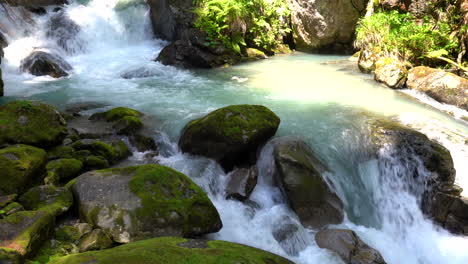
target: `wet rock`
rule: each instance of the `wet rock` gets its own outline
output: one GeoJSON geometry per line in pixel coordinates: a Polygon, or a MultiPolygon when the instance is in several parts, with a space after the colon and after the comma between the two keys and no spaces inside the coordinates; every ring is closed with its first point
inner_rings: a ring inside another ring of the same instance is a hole
{"type": "Polygon", "coordinates": [[[266,107],[257,105],[232,105],[216,110],[201,118],[192,121],[187,124],[183,130],[179,143],[180,148],[185,152],[196,155],[202,155],[217,160],[223,166],[225,170],[230,170],[236,165],[240,166],[246,163],[251,164],[255,163],[257,149],[276,133],[280,122],[279,117],[266,107]]]}
{"type": "Polygon", "coordinates": [[[66,122],[57,110],[51,106],[42,103],[29,101],[15,101],[0,106],[0,146],[8,144],[14,144],[18,143],[42,147],[51,147],[59,144],[66,135],[66,122]]]}
{"type": "Polygon", "coordinates": [[[65,109],[65,113],[69,114],[73,116],[80,116],[81,112],[84,111],[100,108],[104,107],[107,105],[106,104],[98,102],[76,102],[78,103],[73,103],[67,104],[66,108],[65,109]]]}
{"type": "Polygon", "coordinates": [[[430,202],[431,207],[430,211],[433,221],[455,234],[468,235],[468,199],[459,195],[454,195],[442,192],[437,192],[432,198],[430,202]]]}
{"type": "Polygon", "coordinates": [[[257,49],[253,48],[247,48],[245,52],[248,59],[255,59],[253,60],[262,59],[266,59],[268,58],[265,53],[257,49]]]}
{"type": "Polygon", "coordinates": [[[100,229],[96,229],[91,232],[85,235],[80,241],[79,246],[79,250],[80,252],[84,252],[94,250],[99,250],[106,249],[112,247],[113,243],[113,242],[105,232],[100,229]]]}
{"type": "Polygon", "coordinates": [[[20,70],[24,72],[27,72],[33,75],[39,76],[43,76],[48,75],[54,78],[66,77],[72,69],[72,66],[62,58],[60,56],[42,51],[34,51],[24,59],[21,61],[20,70]]]}
{"type": "Polygon", "coordinates": [[[292,138],[283,138],[275,143],[274,150],[274,158],[277,170],[276,176],[281,188],[288,200],[291,207],[297,214],[301,222],[305,227],[318,228],[331,224],[338,224],[342,222],[344,215],[342,202],[338,197],[330,188],[325,181],[327,170],[326,166],[319,160],[307,144],[298,139],[292,138]]]}
{"type": "Polygon", "coordinates": [[[158,148],[154,139],[151,137],[144,135],[140,134],[136,134],[129,137],[130,141],[131,144],[140,152],[144,152],[151,151],[156,152],[153,154],[157,155],[158,153],[158,148]]]}
{"type": "Polygon", "coordinates": [[[307,0],[287,0],[291,13],[292,33],[295,45],[297,50],[308,52],[315,51],[321,48],[328,48],[328,50],[336,50],[332,46],[345,46],[339,49],[342,53],[351,47],[357,22],[361,14],[365,9],[366,1],[328,0],[317,0],[312,2],[307,0]]]}
{"type": "Polygon", "coordinates": [[[23,145],[15,145],[0,150],[0,170],[3,174],[0,178],[0,195],[16,194],[21,193],[33,184],[41,181],[43,176],[42,173],[46,160],[46,153],[44,150],[29,146],[23,145]]]}
{"type": "Polygon", "coordinates": [[[143,116],[144,115],[140,112],[133,109],[128,108],[124,107],[119,107],[106,111],[93,114],[90,118],[90,120],[97,120],[102,119],[108,122],[111,122],[118,121],[126,117],[134,117],[138,118],[143,116]]]}
{"type": "Polygon", "coordinates": [[[385,264],[386,262],[378,251],[370,247],[361,240],[354,231],[349,230],[332,229],[328,230],[323,230],[318,232],[315,237],[318,247],[328,249],[338,254],[345,263],[360,264],[385,264]]]}
{"type": "Polygon", "coordinates": [[[189,240],[182,238],[164,237],[130,243],[125,245],[105,250],[88,252],[80,254],[63,257],[49,262],[52,264],[63,264],[68,263],[83,264],[92,262],[99,263],[117,263],[124,259],[129,263],[133,262],[143,264],[163,263],[180,264],[186,264],[188,259],[194,264],[244,263],[255,264],[292,264],[293,262],[268,252],[258,249],[234,243],[222,241],[217,241],[189,240]]]}
{"type": "Polygon", "coordinates": [[[222,225],[218,212],[205,193],[186,176],[167,167],[156,165],[144,165],[135,167],[119,168],[89,172],[78,177],[72,187],[79,209],[82,220],[102,229],[116,242],[123,243],[154,237],[175,235],[180,236],[194,236],[219,231],[222,225]]]}
{"type": "Polygon", "coordinates": [[[53,229],[55,218],[51,215],[44,211],[23,211],[10,215],[3,219],[0,219],[0,260],[13,260],[18,262],[5,262],[8,263],[23,263],[24,258],[33,254],[50,235],[53,229]]]}
{"type": "Polygon", "coordinates": [[[150,8],[150,16],[152,23],[154,34],[158,37],[165,40],[174,41],[181,39],[186,31],[192,27],[192,23],[195,19],[195,14],[192,10],[194,9],[193,1],[189,0],[172,1],[168,0],[148,0],[147,2],[150,8]]]}
{"type": "Polygon", "coordinates": [[[125,79],[131,79],[146,78],[156,76],[163,76],[164,74],[163,70],[158,67],[144,66],[145,67],[140,67],[135,69],[129,70],[121,74],[121,77],[125,79]]]}
{"type": "Polygon", "coordinates": [[[8,3],[13,6],[19,6],[36,8],[54,5],[63,5],[68,4],[68,0],[9,0],[8,3]]]}
{"type": "Polygon", "coordinates": [[[249,168],[242,168],[235,170],[229,174],[230,178],[226,191],[228,199],[231,198],[243,201],[249,198],[255,187],[257,183],[258,174],[258,170],[256,166],[249,168]]]}
{"type": "Polygon", "coordinates": [[[407,83],[408,88],[421,91],[425,93],[429,96],[440,102],[454,105],[468,111],[468,79],[463,78],[451,73],[446,72],[442,70],[422,66],[418,66],[410,70],[407,83]]]}
{"type": "MultiPolygon", "coordinates": [[[[128,148],[124,142],[120,140],[113,142],[108,143],[101,141],[93,139],[84,139],[74,142],[71,146],[74,150],[81,151],[89,151],[91,155],[85,155],[88,156],[94,156],[101,157],[108,161],[110,164],[114,164],[126,158],[131,154],[128,148]]],[[[81,160],[85,163],[87,162],[81,160]]]]}
{"type": "Polygon", "coordinates": [[[72,20],[68,17],[67,13],[63,12],[58,12],[51,16],[50,20],[47,25],[47,29],[46,36],[50,39],[55,40],[59,46],[69,54],[76,54],[76,53],[84,50],[85,46],[84,41],[80,38],[79,34],[81,30],[79,26],[72,20]]]}
{"type": "Polygon", "coordinates": [[[65,183],[79,175],[83,168],[83,162],[79,160],[75,159],[57,159],[59,160],[54,160],[50,162],[46,165],[47,175],[44,181],[46,184],[57,185],[65,183]]]}
{"type": "Polygon", "coordinates": [[[72,206],[73,202],[73,197],[70,191],[67,188],[44,185],[32,188],[29,190],[19,198],[20,203],[28,210],[44,211],[53,216],[57,216],[65,212],[72,206]]]}
{"type": "Polygon", "coordinates": [[[399,89],[404,87],[406,83],[408,72],[405,65],[397,59],[389,58],[380,58],[375,64],[375,80],[379,82],[383,83],[389,87],[395,89],[399,89]]]}
{"type": "Polygon", "coordinates": [[[274,224],[272,232],[273,236],[287,254],[293,256],[298,256],[301,251],[305,249],[308,245],[306,238],[301,233],[301,227],[299,223],[288,216],[283,216],[279,221],[274,224]]]}
{"type": "Polygon", "coordinates": [[[358,62],[358,66],[361,72],[366,73],[370,73],[374,71],[376,66],[375,64],[378,59],[377,55],[367,50],[362,50],[359,55],[358,62]]]}

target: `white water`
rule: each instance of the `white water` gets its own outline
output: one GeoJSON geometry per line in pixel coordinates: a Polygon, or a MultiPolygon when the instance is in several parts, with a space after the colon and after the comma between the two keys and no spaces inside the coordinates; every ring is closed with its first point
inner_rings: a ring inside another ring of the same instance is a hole
{"type": "MultiPolygon", "coordinates": [[[[152,62],[165,43],[152,39],[145,7],[139,4],[117,12],[114,8],[119,0],[93,0],[86,6],[72,4],[66,8],[67,15],[82,28],[77,38],[84,45],[73,54],[60,49],[55,42],[44,35],[48,17],[34,17],[37,22],[30,34],[10,36],[14,41],[5,49],[6,59],[2,65],[7,95],[0,103],[24,97],[46,101],[61,107],[72,102],[93,101],[135,108],[156,117],[155,129],[163,131],[154,135],[164,146],[157,160],[188,175],[207,191],[221,214],[224,227],[220,232],[209,237],[247,244],[285,256],[301,264],[342,263],[338,257],[316,246],[313,238],[316,231],[299,228],[290,241],[280,246],[271,233],[282,224],[298,224],[297,219],[287,206],[280,192],[271,182],[272,165],[271,148],[267,144],[259,158],[260,180],[251,197],[259,206],[255,209],[234,201],[225,200],[223,192],[227,177],[215,162],[202,158],[180,154],[176,144],[180,129],[190,120],[224,105],[246,103],[267,105],[283,119],[278,134],[299,136],[305,139],[331,169],[330,179],[335,183],[337,193],[345,202],[347,218],[339,227],[354,229],[370,246],[379,250],[389,264],[436,264],[445,263],[468,264],[468,239],[451,235],[437,228],[424,218],[417,204],[417,197],[407,191],[408,183],[401,180],[406,170],[417,169],[424,175],[424,168],[397,158],[391,146],[382,150],[380,160],[368,160],[365,120],[368,112],[395,117],[445,145],[451,151],[457,170],[457,182],[468,191],[468,147],[465,141],[468,137],[468,125],[432,108],[420,104],[406,95],[381,87],[343,62],[336,64],[323,64],[328,61],[342,59],[338,57],[299,54],[291,56],[282,56],[264,61],[220,70],[189,72],[152,62]],[[54,50],[63,56],[75,69],[70,77],[57,80],[20,73],[18,69],[20,61],[35,47],[54,50]],[[153,73],[152,77],[128,80],[120,78],[121,74],[137,69],[139,73],[142,66],[145,72],[153,73]]],[[[133,160],[141,160],[141,153],[135,153],[133,160]]],[[[419,193],[421,189],[416,188],[412,193],[419,193]]]]}

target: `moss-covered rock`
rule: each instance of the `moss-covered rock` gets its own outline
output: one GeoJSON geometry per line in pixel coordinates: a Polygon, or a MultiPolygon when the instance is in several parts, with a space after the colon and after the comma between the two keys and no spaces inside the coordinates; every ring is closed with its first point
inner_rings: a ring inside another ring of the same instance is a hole
{"type": "Polygon", "coordinates": [[[307,227],[318,228],[331,224],[338,224],[342,222],[344,217],[343,204],[336,194],[332,191],[325,181],[325,175],[329,169],[319,160],[307,144],[300,140],[293,138],[282,138],[275,142],[274,151],[274,158],[277,171],[277,177],[281,188],[288,200],[291,207],[297,214],[302,224],[307,227]]]}
{"type": "Polygon", "coordinates": [[[384,57],[386,58],[379,58],[375,64],[375,80],[384,84],[391,88],[398,89],[405,87],[407,77],[408,75],[408,71],[405,64],[394,58],[384,57]]]}
{"type": "Polygon", "coordinates": [[[0,150],[0,170],[3,174],[0,178],[0,195],[19,193],[23,192],[27,187],[42,180],[44,167],[46,160],[46,152],[43,150],[35,147],[24,145],[15,145],[0,150]]]}
{"type": "Polygon", "coordinates": [[[14,101],[0,106],[0,145],[21,143],[41,147],[50,147],[59,144],[66,134],[66,122],[56,109],[43,103],[27,101],[14,101]]]}
{"type": "Polygon", "coordinates": [[[107,121],[108,122],[112,122],[117,121],[125,117],[134,117],[138,118],[142,116],[143,116],[143,114],[133,109],[128,108],[124,107],[117,107],[105,112],[96,113],[91,116],[90,118],[91,120],[96,119],[103,119],[107,121]]]}
{"type": "Polygon", "coordinates": [[[264,143],[275,134],[280,123],[280,118],[274,113],[266,107],[257,105],[232,105],[216,110],[201,118],[192,121],[187,124],[183,130],[179,143],[182,151],[197,155],[205,156],[219,161],[225,169],[230,170],[233,166],[245,163],[254,163],[257,148],[264,143]]]}
{"type": "Polygon", "coordinates": [[[113,127],[119,135],[128,135],[133,134],[140,130],[143,126],[143,122],[137,117],[131,116],[125,116],[117,121],[113,126],[113,127]]]}
{"type": "Polygon", "coordinates": [[[110,238],[103,230],[99,229],[96,229],[91,232],[87,234],[80,240],[79,245],[79,250],[80,252],[84,252],[94,250],[99,250],[106,249],[112,247],[113,243],[113,242],[110,238]]]}
{"type": "Polygon", "coordinates": [[[40,246],[50,235],[54,225],[55,217],[44,211],[23,211],[11,215],[5,218],[0,220],[0,259],[2,259],[2,252],[6,252],[11,255],[16,256],[22,259],[34,253],[40,246]]]}
{"type": "Polygon", "coordinates": [[[106,250],[84,253],[65,257],[52,261],[51,264],[80,264],[91,263],[110,264],[114,263],[141,264],[158,264],[162,263],[181,264],[232,264],[236,263],[251,264],[292,264],[293,262],[268,252],[258,249],[238,244],[222,241],[189,240],[181,238],[164,237],[155,239],[140,241],[106,250]]]}
{"type": "Polygon", "coordinates": [[[70,184],[79,207],[80,216],[83,221],[103,229],[114,241],[122,243],[155,237],[172,235],[179,236],[192,236],[219,231],[222,225],[218,212],[204,192],[186,176],[170,168],[158,165],[146,165],[123,168],[117,168],[90,172],[82,175],[70,184]]]}
{"type": "Polygon", "coordinates": [[[82,236],[82,235],[78,227],[74,226],[66,225],[55,229],[55,239],[59,241],[66,242],[77,242],[82,236]]]}
{"type": "Polygon", "coordinates": [[[12,202],[0,210],[0,216],[6,216],[22,211],[24,211],[24,207],[20,204],[16,202],[12,202]]]}
{"type": "Polygon", "coordinates": [[[12,194],[10,195],[0,196],[0,208],[2,208],[9,204],[10,203],[15,201],[18,195],[16,194],[12,194]]]}
{"type": "Polygon", "coordinates": [[[47,175],[44,181],[47,184],[57,185],[63,183],[67,182],[75,177],[79,175],[83,168],[83,162],[79,160],[75,159],[57,159],[59,160],[54,160],[50,162],[46,165],[47,175]]]}
{"type": "MultiPolygon", "coordinates": [[[[76,150],[81,151],[89,151],[93,155],[102,157],[106,159],[110,164],[114,164],[122,160],[127,157],[131,154],[128,148],[124,142],[120,140],[115,142],[109,143],[103,142],[98,140],[90,139],[83,139],[73,143],[71,146],[76,150]]],[[[86,163],[85,161],[82,162],[86,163]]]]}
{"type": "Polygon", "coordinates": [[[65,212],[70,208],[73,203],[73,197],[71,193],[68,189],[61,187],[56,187],[48,185],[33,187],[19,198],[20,203],[28,210],[33,210],[44,211],[52,215],[56,216],[61,214],[65,212]]]}

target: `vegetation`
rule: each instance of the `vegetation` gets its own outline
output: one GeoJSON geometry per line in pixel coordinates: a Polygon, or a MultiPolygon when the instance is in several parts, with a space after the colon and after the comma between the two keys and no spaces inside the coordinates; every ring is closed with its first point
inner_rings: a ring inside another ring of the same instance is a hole
{"type": "Polygon", "coordinates": [[[358,24],[356,46],[359,48],[368,50],[376,54],[393,55],[399,57],[400,59],[423,64],[440,55],[444,55],[456,59],[459,42],[456,36],[452,34],[456,29],[456,24],[440,20],[440,22],[427,17],[415,23],[415,19],[410,13],[400,13],[397,11],[378,12],[371,16],[363,18],[358,24]]]}
{"type": "Polygon", "coordinates": [[[248,46],[257,48],[266,51],[270,51],[279,45],[282,39],[290,30],[286,22],[286,18],[290,13],[288,8],[284,0],[194,0],[198,7],[194,10],[198,17],[194,25],[206,32],[208,36],[206,46],[213,46],[222,44],[226,47],[240,54],[243,48],[248,46]]]}

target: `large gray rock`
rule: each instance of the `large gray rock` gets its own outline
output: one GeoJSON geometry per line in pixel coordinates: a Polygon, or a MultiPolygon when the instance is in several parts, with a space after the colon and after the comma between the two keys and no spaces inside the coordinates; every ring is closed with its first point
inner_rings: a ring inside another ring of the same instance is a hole
{"type": "Polygon", "coordinates": [[[93,171],[82,175],[78,177],[72,187],[79,209],[81,220],[100,228],[116,242],[122,243],[162,236],[193,236],[220,231],[222,224],[218,212],[204,192],[186,176],[167,167],[156,165],[140,166],[93,171]]]}
{"type": "Polygon", "coordinates": [[[291,19],[293,38],[297,49],[301,51],[309,52],[332,46],[336,46],[339,51],[343,52],[343,46],[351,46],[357,22],[360,16],[360,12],[364,12],[367,0],[350,1],[346,0],[318,0],[314,1],[302,0],[287,0],[291,11],[291,19]]]}
{"type": "Polygon", "coordinates": [[[292,138],[282,138],[274,145],[274,157],[277,170],[277,178],[284,193],[288,200],[291,207],[296,213],[302,223],[305,227],[320,228],[329,224],[338,224],[342,222],[344,215],[342,202],[325,181],[324,175],[327,171],[326,167],[315,155],[308,145],[300,140],[292,138]]]}
{"type": "Polygon", "coordinates": [[[188,30],[190,29],[195,18],[195,14],[193,11],[194,7],[194,1],[190,0],[178,0],[174,1],[170,0],[148,0],[147,2],[150,8],[150,16],[153,27],[153,31],[157,37],[167,40],[174,41],[184,38],[188,30]]]}
{"type": "Polygon", "coordinates": [[[69,71],[72,71],[72,66],[69,64],[62,58],[60,56],[42,51],[34,51],[24,59],[21,62],[20,68],[22,72],[27,72],[33,75],[39,76],[43,76],[48,75],[55,78],[65,77],[69,75],[69,71]]]}
{"type": "Polygon", "coordinates": [[[463,109],[468,110],[468,79],[463,78],[451,73],[446,72],[442,70],[422,66],[418,66],[410,70],[407,83],[408,88],[421,91],[438,101],[441,102],[454,105],[463,109]]]}
{"type": "Polygon", "coordinates": [[[329,230],[323,230],[318,232],[315,237],[318,247],[328,249],[338,254],[345,263],[354,264],[385,264],[386,262],[378,251],[370,247],[361,240],[354,231],[348,230],[331,229],[329,230]]]}
{"type": "Polygon", "coordinates": [[[214,111],[203,117],[192,121],[187,124],[183,130],[179,141],[179,145],[183,152],[187,152],[192,154],[205,156],[217,160],[228,172],[235,166],[243,165],[243,163],[251,164],[255,163],[257,149],[276,133],[280,122],[279,117],[266,107],[258,105],[231,105],[214,111]]]}

